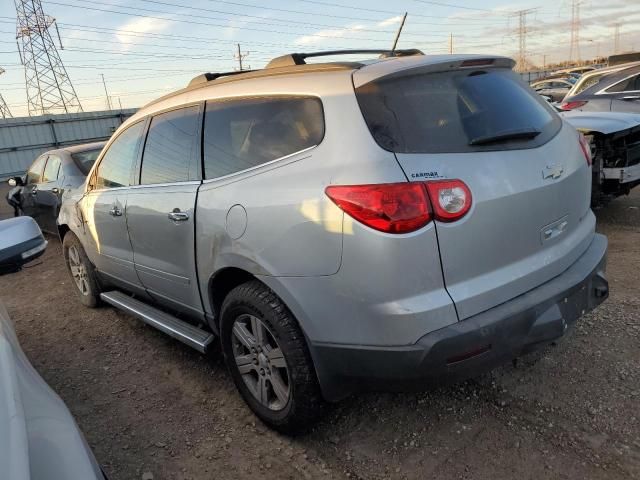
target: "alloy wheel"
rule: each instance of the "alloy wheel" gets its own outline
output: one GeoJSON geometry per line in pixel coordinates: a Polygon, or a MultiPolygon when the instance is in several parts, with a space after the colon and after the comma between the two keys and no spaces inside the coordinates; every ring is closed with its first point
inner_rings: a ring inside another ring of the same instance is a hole
{"type": "Polygon", "coordinates": [[[285,408],[289,400],[291,393],[289,371],[282,351],[276,339],[267,326],[257,317],[247,314],[242,314],[234,321],[231,341],[235,364],[245,384],[251,393],[263,406],[276,411],[285,408]]]}
{"type": "Polygon", "coordinates": [[[87,270],[78,249],[74,244],[68,249],[68,258],[70,271],[76,285],[82,295],[88,295],[90,287],[87,278],[87,270]]]}

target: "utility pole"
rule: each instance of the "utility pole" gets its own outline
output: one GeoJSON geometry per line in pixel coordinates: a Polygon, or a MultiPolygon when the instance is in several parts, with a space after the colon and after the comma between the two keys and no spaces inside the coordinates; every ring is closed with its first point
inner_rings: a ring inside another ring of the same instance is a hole
{"type": "Polygon", "coordinates": [[[403,28],[407,17],[407,12],[405,12],[395,38],[393,44],[391,51],[392,55],[395,52],[397,45],[398,42],[403,28]]]}
{"type": "Polygon", "coordinates": [[[110,99],[107,89],[106,83],[104,78],[104,74],[101,74],[103,84],[105,92],[106,98],[106,102],[108,110],[112,110],[110,99]]]}
{"type": "Polygon", "coordinates": [[[618,23],[614,24],[614,54],[616,54],[620,53],[620,25],[621,24],[618,23]]]}
{"type": "Polygon", "coordinates": [[[529,31],[527,27],[527,15],[534,12],[538,8],[531,8],[516,11],[512,14],[518,17],[518,35],[519,43],[518,56],[515,68],[516,71],[521,72],[526,71],[529,67],[529,63],[527,59],[526,43],[527,35],[529,31]]]}
{"type": "Polygon", "coordinates": [[[59,113],[82,112],[82,107],[64,66],[50,32],[50,28],[55,22],[54,18],[44,14],[40,0],[14,0],[17,13],[17,26],[16,35],[21,61],[25,68],[25,80],[29,115],[41,115],[49,113],[59,113]]]}
{"type": "Polygon", "coordinates": [[[453,54],[453,35],[454,34],[450,33],[449,40],[449,54],[453,54]]]}
{"type": "Polygon", "coordinates": [[[244,70],[243,59],[248,56],[251,52],[245,52],[243,55],[241,52],[241,48],[240,44],[237,44],[237,55],[234,55],[234,58],[238,60],[239,64],[239,70],[242,71],[244,70]]]}
{"type": "MultiPolygon", "coordinates": [[[[13,117],[6,103],[1,94],[0,95],[0,118],[11,118],[13,117]]],[[[5,71],[4,69],[0,68],[0,75],[2,75],[5,71]]]]}
{"type": "Polygon", "coordinates": [[[570,47],[569,60],[572,61],[580,62],[580,29],[581,25],[580,14],[580,7],[582,3],[582,0],[572,0],[571,36],[570,47]]]}
{"type": "Polygon", "coordinates": [[[543,66],[542,70],[545,71],[546,69],[546,60],[547,54],[543,54],[543,66]]]}

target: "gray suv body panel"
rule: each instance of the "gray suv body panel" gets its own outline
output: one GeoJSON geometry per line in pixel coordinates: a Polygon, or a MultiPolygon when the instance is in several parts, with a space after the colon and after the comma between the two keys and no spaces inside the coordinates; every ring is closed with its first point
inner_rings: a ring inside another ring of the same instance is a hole
{"type": "MultiPolygon", "coordinates": [[[[356,355],[367,350],[392,353],[406,348],[423,351],[419,344],[426,335],[452,328],[482,316],[508,323],[503,311],[489,313],[565,275],[553,291],[543,288],[535,297],[545,306],[569,290],[586,290],[579,303],[590,309],[605,298],[606,292],[595,300],[594,285],[606,285],[602,272],[606,243],[599,242],[581,268],[582,279],[567,274],[594,244],[594,216],[589,209],[590,170],[579,147],[576,130],[565,123],[549,141],[533,148],[442,154],[395,154],[380,147],[370,132],[354,92],[354,87],[387,75],[402,75],[403,71],[439,72],[459,68],[466,59],[476,61],[485,57],[464,56],[390,58],[356,70],[340,69],[248,77],[185,90],[142,109],[121,127],[121,132],[136,122],[176,107],[208,102],[288,96],[320,98],[324,117],[324,136],[320,142],[271,161],[216,178],[165,187],[136,186],[87,192],[65,202],[59,221],[77,234],[99,271],[122,282],[131,293],[141,291],[151,299],[197,318],[207,317],[214,331],[217,314],[212,279],[229,268],[242,270],[270,287],[295,315],[308,342],[325,396],[337,400],[335,363],[325,353],[340,344],[356,355]],[[350,217],[324,193],[327,186],[397,183],[428,179],[423,172],[438,172],[437,178],[462,179],[473,193],[473,207],[463,219],[449,224],[433,221],[410,233],[392,234],[375,230],[350,217]],[[177,223],[166,217],[176,208],[189,217],[177,223]],[[124,215],[118,219],[107,212],[114,206],[122,205],[124,215]]],[[[526,306],[527,326],[544,313],[526,306]]],[[[496,57],[498,67],[511,67],[512,60],[496,57]]]]}

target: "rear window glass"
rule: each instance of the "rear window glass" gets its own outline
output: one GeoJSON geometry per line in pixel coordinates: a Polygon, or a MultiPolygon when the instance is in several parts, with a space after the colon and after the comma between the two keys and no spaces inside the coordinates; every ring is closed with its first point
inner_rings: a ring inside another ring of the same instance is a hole
{"type": "Polygon", "coordinates": [[[576,95],[597,84],[601,80],[605,73],[597,74],[581,79],[574,87],[570,93],[571,97],[572,96],[576,95]]]}
{"type": "Polygon", "coordinates": [[[514,72],[504,69],[474,71],[460,70],[437,73],[420,73],[380,79],[357,88],[356,93],[364,118],[376,142],[384,149],[398,153],[446,153],[489,150],[497,150],[535,147],[544,143],[557,133],[562,121],[542,98],[525,85],[514,72]],[[519,131],[520,136],[512,134],[519,131]]]}
{"type": "Polygon", "coordinates": [[[72,158],[80,170],[83,174],[87,175],[101,152],[101,148],[98,149],[85,151],[71,154],[72,158]]]}
{"type": "Polygon", "coordinates": [[[205,178],[212,179],[254,167],[319,144],[324,136],[324,119],[322,106],[319,99],[312,97],[273,97],[224,100],[207,102],[205,115],[203,147],[204,151],[204,168],[205,178]]]}

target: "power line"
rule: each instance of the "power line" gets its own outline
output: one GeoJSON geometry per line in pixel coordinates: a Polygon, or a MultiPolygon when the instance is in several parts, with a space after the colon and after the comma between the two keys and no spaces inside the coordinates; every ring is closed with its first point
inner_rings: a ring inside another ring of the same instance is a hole
{"type": "MultiPolygon", "coordinates": [[[[1,118],[12,118],[12,114],[1,93],[0,94],[0,114],[1,118]]],[[[5,71],[4,69],[0,67],[0,75],[2,75],[5,71]]]]}
{"type": "Polygon", "coordinates": [[[414,0],[414,1],[425,4],[455,8],[467,10],[486,12],[494,12],[490,9],[480,8],[470,7],[459,5],[445,3],[423,0],[414,0]]]}
{"type": "Polygon", "coordinates": [[[572,7],[571,24],[571,34],[570,47],[569,60],[573,62],[575,54],[576,59],[579,63],[580,59],[580,39],[579,37],[581,24],[580,17],[580,6],[583,0],[572,0],[571,9],[572,7]]]}
{"type": "MultiPolygon", "coordinates": [[[[355,37],[340,35],[329,35],[318,33],[296,32],[290,32],[278,30],[274,30],[243,26],[242,29],[267,33],[274,33],[286,35],[294,35],[310,37],[356,40],[374,42],[387,42],[384,40],[371,38],[355,37]]],[[[116,10],[99,8],[81,5],[75,5],[61,2],[51,1],[47,3],[63,6],[80,9],[110,13],[145,18],[151,18],[159,20],[167,21],[167,18],[156,16],[116,10]]],[[[217,18],[200,15],[194,15],[183,13],[177,13],[151,9],[146,9],[139,7],[129,7],[121,6],[118,8],[126,8],[153,13],[177,15],[193,18],[217,20],[217,18]]],[[[217,23],[172,18],[170,21],[197,25],[216,26],[226,28],[230,27],[228,25],[217,23]]],[[[359,30],[351,30],[356,32],[359,30]]]]}
{"type": "Polygon", "coordinates": [[[513,15],[518,17],[518,37],[519,43],[518,58],[514,69],[521,72],[529,69],[530,63],[527,58],[526,41],[529,30],[527,28],[527,15],[534,12],[536,8],[531,8],[529,9],[524,9],[514,12],[513,15]]]}
{"type": "MultiPolygon", "coordinates": [[[[299,0],[299,1],[307,3],[320,5],[325,6],[329,6],[341,8],[345,8],[355,10],[361,10],[382,13],[388,13],[393,14],[397,13],[392,11],[386,10],[376,10],[367,8],[357,7],[326,2],[315,0],[299,0]]],[[[491,12],[491,10],[481,9],[475,9],[471,7],[467,7],[448,4],[434,2],[430,2],[419,0],[413,0],[423,3],[431,4],[441,6],[446,6],[454,8],[459,8],[471,10],[475,10],[491,12]]],[[[430,17],[425,15],[413,14],[412,12],[412,16],[423,17],[430,17]]]]}
{"type": "Polygon", "coordinates": [[[25,68],[25,75],[29,115],[41,115],[49,113],[65,113],[82,111],[82,107],[60,57],[53,39],[50,34],[49,29],[54,23],[56,19],[44,14],[40,0],[14,0],[17,12],[17,37],[21,61],[25,68]]]}
{"type": "MultiPolygon", "coordinates": [[[[206,0],[211,2],[251,8],[256,8],[262,10],[291,13],[305,15],[309,15],[350,20],[379,22],[385,19],[378,19],[357,17],[353,17],[344,15],[336,15],[320,12],[313,12],[272,7],[268,7],[263,5],[258,5],[233,1],[221,0],[206,0]]],[[[358,11],[365,11],[369,13],[377,13],[390,14],[396,16],[397,12],[389,10],[382,10],[343,5],[325,2],[306,2],[323,6],[327,6],[358,11]]],[[[412,17],[427,18],[432,18],[445,20],[449,17],[442,15],[429,15],[412,13],[412,17]]],[[[460,18],[456,20],[473,22],[480,21],[486,22],[486,20],[474,18],[460,18]]],[[[418,22],[412,21],[412,25],[438,25],[440,24],[418,22]]]]}
{"type": "MultiPolygon", "coordinates": [[[[239,66],[239,70],[242,71],[244,70],[243,66],[243,62],[244,58],[248,56],[250,52],[245,52],[244,55],[241,51],[241,48],[239,42],[237,45],[237,55],[234,55],[234,58],[238,60],[239,66]]],[[[247,68],[250,69],[250,67],[247,68]]]]}

